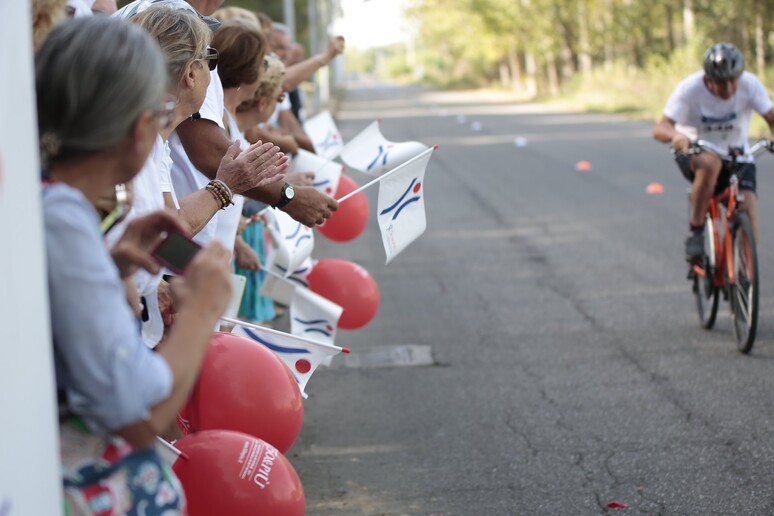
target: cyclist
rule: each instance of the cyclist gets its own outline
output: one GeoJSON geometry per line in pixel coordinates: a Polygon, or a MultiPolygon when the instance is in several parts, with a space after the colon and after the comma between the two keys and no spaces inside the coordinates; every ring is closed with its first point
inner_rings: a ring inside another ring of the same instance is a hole
{"type": "MultiPolygon", "coordinates": [[[[728,186],[730,174],[727,162],[709,151],[690,156],[686,154],[690,145],[690,139],[676,124],[695,128],[698,138],[712,143],[721,148],[735,147],[747,151],[748,132],[752,110],[757,112],[766,120],[774,135],[774,111],[772,102],[764,86],[756,76],[744,70],[744,57],[734,45],[726,43],[717,43],[704,52],[703,71],[696,72],[680,82],[669,98],[661,118],[652,130],[654,138],[665,143],[671,143],[677,164],[682,173],[692,184],[691,191],[690,234],[685,242],[687,261],[694,262],[704,255],[704,232],[705,216],[711,197],[728,186]]],[[[747,210],[757,238],[756,192],[756,165],[742,156],[738,172],[740,192],[745,196],[740,208],[747,210]]]]}

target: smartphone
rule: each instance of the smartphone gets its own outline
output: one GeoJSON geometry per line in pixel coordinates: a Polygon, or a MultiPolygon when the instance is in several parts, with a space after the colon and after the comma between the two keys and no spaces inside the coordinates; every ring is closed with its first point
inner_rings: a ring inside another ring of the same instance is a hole
{"type": "Polygon", "coordinates": [[[183,274],[190,262],[199,250],[201,250],[201,246],[186,236],[177,231],[169,231],[166,236],[152,252],[152,256],[160,263],[176,274],[183,274]]]}

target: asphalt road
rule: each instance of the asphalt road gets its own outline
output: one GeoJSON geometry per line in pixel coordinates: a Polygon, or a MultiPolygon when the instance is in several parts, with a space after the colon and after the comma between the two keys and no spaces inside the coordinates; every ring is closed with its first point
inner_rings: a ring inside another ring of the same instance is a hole
{"type": "MultiPolygon", "coordinates": [[[[385,88],[349,91],[336,114],[345,142],[379,116],[385,136],[394,141],[416,140],[439,145],[425,178],[428,231],[387,267],[375,220],[358,240],[340,245],[318,238],[315,256],[345,258],[365,266],[380,286],[381,306],[375,319],[362,330],[339,332],[338,342],[363,358],[360,367],[345,367],[341,359],[311,378],[302,435],[288,455],[304,482],[309,515],[573,515],[614,513],[608,502],[627,503],[629,514],[774,514],[774,460],[772,402],[774,398],[774,201],[774,158],[766,156],[759,161],[761,303],[759,336],[750,357],[736,351],[726,303],[722,303],[716,329],[707,333],[698,324],[683,257],[683,240],[687,231],[686,186],[666,148],[651,140],[649,124],[607,115],[563,113],[546,107],[491,103],[487,99],[385,88]],[[434,365],[379,367],[384,361],[367,359],[401,345],[430,346],[434,365]],[[652,182],[664,184],[664,194],[648,195],[645,188],[652,182]],[[591,171],[576,171],[580,160],[590,161],[591,171]],[[526,139],[526,147],[514,145],[515,138],[526,139]]],[[[375,188],[368,197],[375,208],[375,188]]],[[[361,184],[365,177],[349,172],[361,184]]]]}

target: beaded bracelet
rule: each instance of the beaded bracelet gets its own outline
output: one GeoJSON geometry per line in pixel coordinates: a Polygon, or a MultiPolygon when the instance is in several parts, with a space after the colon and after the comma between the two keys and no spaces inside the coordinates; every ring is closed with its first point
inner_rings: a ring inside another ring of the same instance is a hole
{"type": "Polygon", "coordinates": [[[233,199],[233,195],[231,191],[225,183],[217,179],[209,182],[205,188],[213,194],[215,198],[220,204],[220,209],[223,210],[228,206],[234,204],[232,200],[233,199]]]}

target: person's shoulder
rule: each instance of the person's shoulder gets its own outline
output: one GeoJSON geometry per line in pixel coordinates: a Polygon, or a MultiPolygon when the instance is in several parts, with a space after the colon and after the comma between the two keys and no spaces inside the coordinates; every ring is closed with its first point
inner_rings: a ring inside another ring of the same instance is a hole
{"type": "Polygon", "coordinates": [[[763,86],[763,84],[759,77],[751,72],[745,70],[740,77],[740,86],[745,87],[755,87],[755,88],[763,86]]]}
{"type": "Polygon", "coordinates": [[[49,230],[62,231],[94,223],[99,220],[96,211],[80,191],[62,183],[55,183],[44,187],[42,198],[43,211],[46,228],[49,230]]]}
{"type": "Polygon", "coordinates": [[[686,89],[690,89],[704,86],[704,71],[698,71],[693,73],[692,73],[681,80],[678,86],[686,89]]]}

